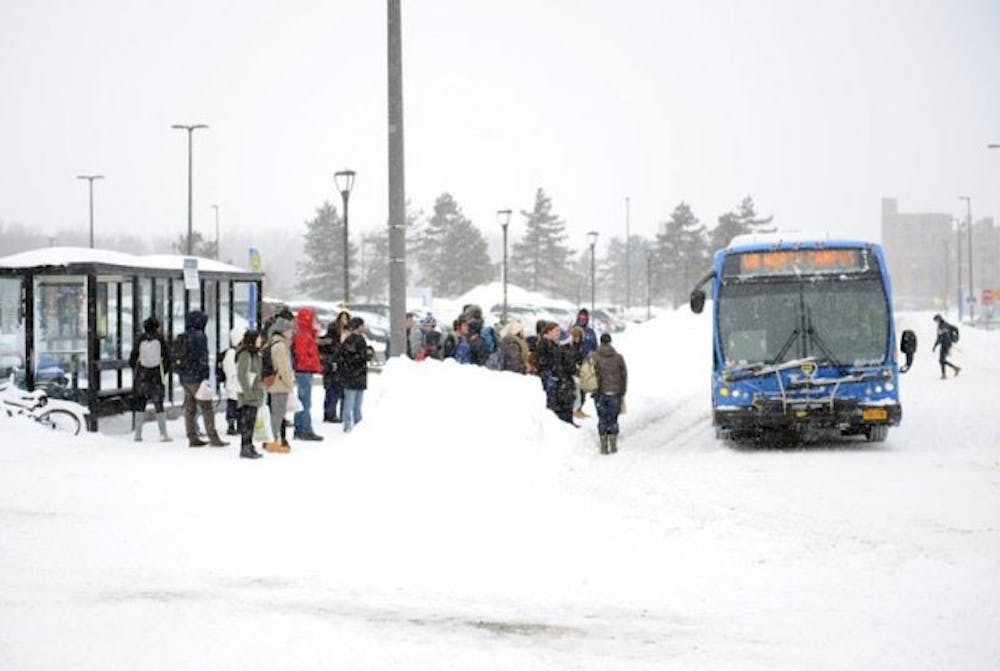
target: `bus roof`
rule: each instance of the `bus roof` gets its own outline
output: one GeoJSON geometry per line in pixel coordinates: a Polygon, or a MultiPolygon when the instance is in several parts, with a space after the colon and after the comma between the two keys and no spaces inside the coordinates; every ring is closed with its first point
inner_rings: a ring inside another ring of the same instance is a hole
{"type": "Polygon", "coordinates": [[[821,238],[814,234],[792,233],[759,233],[753,234],[738,235],[731,240],[725,251],[730,252],[749,252],[782,249],[852,248],[865,248],[875,246],[874,242],[841,238],[821,238]]]}

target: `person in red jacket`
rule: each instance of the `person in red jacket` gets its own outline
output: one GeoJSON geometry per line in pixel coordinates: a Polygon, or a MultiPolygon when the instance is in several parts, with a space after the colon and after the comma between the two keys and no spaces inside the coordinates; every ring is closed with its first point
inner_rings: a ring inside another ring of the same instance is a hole
{"type": "Polygon", "coordinates": [[[314,374],[323,374],[323,369],[317,343],[317,336],[321,329],[316,319],[315,310],[311,308],[301,308],[296,315],[296,330],[293,341],[293,357],[297,391],[303,409],[294,414],[294,439],[320,441],[324,439],[313,431],[311,415],[311,395],[314,374]]]}

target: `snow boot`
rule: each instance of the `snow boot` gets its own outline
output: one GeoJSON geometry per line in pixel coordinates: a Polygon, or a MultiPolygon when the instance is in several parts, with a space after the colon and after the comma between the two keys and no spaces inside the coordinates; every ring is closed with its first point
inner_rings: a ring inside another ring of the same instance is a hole
{"type": "Polygon", "coordinates": [[[618,434],[608,434],[609,444],[609,453],[617,453],[618,449],[617,448],[617,442],[618,434]]]}
{"type": "Polygon", "coordinates": [[[172,438],[168,435],[166,425],[166,416],[165,412],[158,412],[156,415],[156,419],[160,434],[160,442],[171,442],[172,438]]]}
{"type": "Polygon", "coordinates": [[[260,453],[256,452],[252,443],[241,444],[240,457],[242,458],[257,459],[263,457],[260,453]]]}
{"type": "Polygon", "coordinates": [[[142,429],[145,413],[133,412],[134,434],[134,439],[137,443],[142,441],[142,429]]]}
{"type": "Polygon", "coordinates": [[[608,454],[609,444],[609,434],[600,434],[601,454],[608,454]]]}

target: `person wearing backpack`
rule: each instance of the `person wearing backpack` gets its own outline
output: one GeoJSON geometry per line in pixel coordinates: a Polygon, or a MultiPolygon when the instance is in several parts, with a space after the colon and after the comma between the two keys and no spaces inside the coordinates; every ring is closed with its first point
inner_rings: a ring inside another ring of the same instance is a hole
{"type": "Polygon", "coordinates": [[[247,329],[241,326],[232,327],[229,335],[230,339],[230,347],[224,351],[221,361],[222,374],[221,379],[224,383],[226,404],[227,435],[240,435],[238,428],[238,403],[240,386],[237,375],[236,362],[237,349],[242,342],[247,329]]]}
{"type": "Polygon", "coordinates": [[[262,380],[263,365],[260,350],[262,343],[261,335],[256,329],[245,330],[242,339],[235,349],[236,369],[233,379],[237,381],[239,390],[237,399],[239,420],[239,428],[241,439],[240,458],[256,459],[263,456],[255,450],[252,441],[258,410],[265,403],[265,392],[262,380]]]}
{"type": "Polygon", "coordinates": [[[178,336],[183,344],[182,351],[177,372],[184,391],[184,407],[185,427],[190,447],[201,447],[208,444],[214,447],[221,447],[229,445],[219,437],[215,424],[215,410],[213,400],[201,400],[196,397],[202,382],[209,380],[209,355],[208,342],[204,331],[207,320],[205,313],[194,309],[185,315],[185,332],[178,336]],[[198,436],[196,426],[196,415],[199,408],[201,410],[209,442],[202,441],[198,436]]]}
{"type": "Polygon", "coordinates": [[[598,387],[594,397],[598,413],[598,429],[602,454],[617,453],[617,439],[619,432],[618,419],[627,388],[627,369],[623,358],[611,344],[611,334],[605,333],[600,336],[600,344],[594,356],[594,361],[597,377],[598,387]]]}
{"type": "Polygon", "coordinates": [[[958,341],[958,328],[946,321],[940,314],[936,314],[933,318],[937,325],[937,338],[933,347],[932,351],[940,346],[939,358],[939,362],[941,369],[941,380],[946,379],[946,368],[950,367],[954,370],[954,374],[957,378],[961,368],[948,360],[950,350],[953,344],[958,341]]]}
{"type": "Polygon", "coordinates": [[[165,413],[163,403],[165,394],[164,379],[170,372],[170,360],[166,343],[160,330],[161,326],[159,320],[154,316],[150,316],[143,323],[143,331],[131,353],[129,361],[133,372],[133,391],[134,409],[133,416],[135,441],[142,441],[142,429],[145,417],[145,410],[148,403],[154,404],[161,442],[168,442],[173,439],[167,433],[165,413]]]}

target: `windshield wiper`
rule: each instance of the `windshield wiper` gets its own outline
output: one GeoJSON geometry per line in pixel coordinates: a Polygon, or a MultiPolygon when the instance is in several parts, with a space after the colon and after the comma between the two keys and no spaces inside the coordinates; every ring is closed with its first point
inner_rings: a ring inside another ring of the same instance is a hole
{"type": "Polygon", "coordinates": [[[813,325],[811,308],[806,308],[806,317],[807,323],[806,332],[810,339],[810,342],[815,344],[825,357],[827,361],[833,365],[842,376],[846,371],[846,366],[835,357],[826,345],[822,338],[816,330],[813,325]]]}
{"type": "Polygon", "coordinates": [[[799,336],[801,332],[799,326],[796,326],[793,330],[784,344],[778,353],[770,363],[776,364],[781,361],[795,342],[795,341],[799,336]]]}

